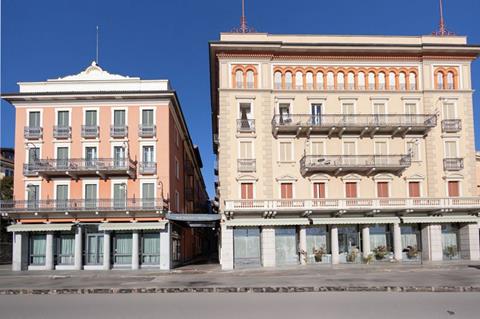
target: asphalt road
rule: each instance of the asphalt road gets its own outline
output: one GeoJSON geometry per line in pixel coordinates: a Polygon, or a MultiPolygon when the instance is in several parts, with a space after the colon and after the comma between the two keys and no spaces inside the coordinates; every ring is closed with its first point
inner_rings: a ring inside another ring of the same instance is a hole
{"type": "Polygon", "coordinates": [[[116,295],[40,295],[0,296],[0,318],[5,319],[22,318],[46,318],[50,319],[63,318],[73,319],[78,318],[140,318],[207,318],[212,319],[219,318],[240,319],[257,318],[267,319],[296,318],[393,318],[433,318],[437,319],[448,318],[479,318],[480,308],[480,293],[376,293],[331,292],[329,293],[243,294],[138,294],[116,295]]]}

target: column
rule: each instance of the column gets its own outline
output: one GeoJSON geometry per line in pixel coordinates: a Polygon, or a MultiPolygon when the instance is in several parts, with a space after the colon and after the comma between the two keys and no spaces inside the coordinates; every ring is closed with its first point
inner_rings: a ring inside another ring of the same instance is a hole
{"type": "Polygon", "coordinates": [[[110,240],[111,242],[111,236],[109,232],[105,230],[104,235],[104,239],[103,245],[104,243],[103,254],[103,268],[104,270],[108,270],[110,269],[111,261],[111,245],[110,240]]]}
{"type": "Polygon", "coordinates": [[[171,268],[171,244],[172,246],[171,239],[171,224],[167,223],[164,230],[161,230],[159,236],[160,234],[160,269],[163,270],[170,270],[171,268]]]}
{"type": "Polygon", "coordinates": [[[422,241],[422,259],[426,261],[439,261],[443,260],[442,240],[441,235],[441,225],[437,224],[432,224],[430,225],[425,225],[422,229],[421,233],[422,241]]]}
{"type": "Polygon", "coordinates": [[[46,248],[45,269],[48,270],[53,270],[54,268],[54,254],[53,250],[54,242],[54,236],[53,232],[48,232],[46,235],[46,248]]]}
{"type": "Polygon", "coordinates": [[[12,271],[20,271],[25,270],[28,263],[27,261],[28,257],[28,234],[23,232],[17,232],[12,234],[13,238],[12,253],[12,271]]]}
{"type": "Polygon", "coordinates": [[[370,240],[369,225],[363,225],[362,228],[362,249],[363,257],[366,258],[370,255],[371,251],[370,244],[370,240]]]}
{"type": "Polygon", "coordinates": [[[401,229],[399,223],[395,223],[392,225],[393,229],[393,240],[394,256],[395,260],[400,261],[402,260],[402,248],[401,233],[401,229]]]}
{"type": "Polygon", "coordinates": [[[331,243],[331,258],[332,264],[338,264],[339,262],[339,252],[338,233],[338,229],[336,225],[331,225],[330,229],[331,243]]]}
{"type": "Polygon", "coordinates": [[[132,269],[134,270],[138,270],[139,268],[139,232],[136,230],[135,229],[132,233],[132,269]]]}
{"type": "Polygon", "coordinates": [[[82,246],[83,240],[82,229],[81,225],[77,225],[75,233],[75,243],[74,262],[74,266],[75,270],[81,270],[83,265],[82,264],[82,246]]]}
{"type": "Polygon", "coordinates": [[[459,233],[460,251],[460,255],[462,259],[472,260],[476,261],[480,259],[480,244],[478,224],[466,224],[461,227],[459,233]]]}
{"type": "Polygon", "coordinates": [[[300,226],[299,229],[299,251],[304,253],[303,254],[301,253],[300,255],[300,261],[302,265],[308,264],[307,263],[307,254],[308,256],[307,247],[307,243],[306,226],[300,226]]]}
{"type": "Polygon", "coordinates": [[[275,227],[262,227],[261,234],[261,253],[262,263],[263,267],[276,267],[276,261],[275,238],[275,227]]]}
{"type": "Polygon", "coordinates": [[[233,250],[233,228],[228,227],[222,222],[221,229],[221,245],[220,249],[221,257],[221,266],[223,270],[229,270],[233,269],[234,265],[233,250]]]}

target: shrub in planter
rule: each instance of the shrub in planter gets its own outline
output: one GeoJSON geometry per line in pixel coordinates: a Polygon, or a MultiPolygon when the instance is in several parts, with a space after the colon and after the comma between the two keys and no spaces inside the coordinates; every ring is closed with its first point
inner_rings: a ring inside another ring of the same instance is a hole
{"type": "Polygon", "coordinates": [[[325,254],[325,251],[323,247],[321,247],[317,249],[315,248],[313,249],[313,253],[315,261],[316,262],[322,262],[323,255],[325,254]]]}
{"type": "Polygon", "coordinates": [[[457,255],[457,247],[453,245],[451,245],[446,247],[446,251],[445,253],[448,258],[452,258],[457,255]]]}
{"type": "Polygon", "coordinates": [[[377,260],[381,260],[385,258],[385,257],[388,253],[388,250],[386,246],[378,246],[373,250],[375,257],[377,260]]]}
{"type": "Polygon", "coordinates": [[[358,252],[359,252],[357,248],[352,248],[352,250],[347,254],[346,258],[347,262],[355,262],[357,258],[358,254],[358,252]]]}
{"type": "Polygon", "coordinates": [[[417,248],[415,247],[417,246],[408,246],[407,249],[407,258],[410,259],[414,259],[418,257],[418,253],[419,253],[417,248]]]}

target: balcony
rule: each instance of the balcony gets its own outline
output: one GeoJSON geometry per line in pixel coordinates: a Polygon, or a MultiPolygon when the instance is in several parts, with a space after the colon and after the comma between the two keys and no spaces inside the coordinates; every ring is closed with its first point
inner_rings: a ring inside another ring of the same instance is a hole
{"type": "Polygon", "coordinates": [[[140,162],[139,165],[139,173],[145,175],[152,175],[156,174],[157,170],[157,163],[155,162],[140,162]]]}
{"type": "Polygon", "coordinates": [[[240,172],[256,172],[256,159],[238,159],[237,162],[237,171],[240,172]]]}
{"type": "Polygon", "coordinates": [[[459,171],[463,169],[464,167],[464,162],[463,158],[445,158],[443,161],[444,170],[447,171],[459,171]]]}
{"type": "Polygon", "coordinates": [[[98,176],[104,179],[113,176],[126,176],[131,178],[135,178],[136,172],[136,162],[128,159],[118,159],[105,158],[101,159],[42,159],[36,160],[32,163],[28,164],[24,164],[24,176],[40,176],[49,179],[52,177],[57,177],[68,176],[74,179],[78,179],[79,177],[94,176],[98,176]]]}
{"type": "Polygon", "coordinates": [[[336,114],[320,115],[292,114],[290,115],[274,115],[272,122],[272,131],[275,136],[282,133],[308,136],[312,134],[325,134],[330,137],[335,136],[341,137],[344,134],[354,134],[362,137],[367,136],[372,137],[377,134],[384,134],[403,137],[408,134],[427,134],[429,130],[437,125],[437,119],[436,115],[426,114],[419,115],[401,114],[381,114],[350,115],[336,114]]]}
{"type": "Polygon", "coordinates": [[[43,136],[43,128],[41,127],[35,127],[25,126],[24,129],[24,138],[27,139],[41,139],[43,136]]]}
{"type": "Polygon", "coordinates": [[[388,172],[399,173],[411,165],[411,159],[410,155],[304,155],[300,162],[302,175],[303,174],[322,172],[332,173],[335,175],[346,172],[357,172],[366,173],[369,175],[374,172],[388,172]]]}
{"type": "Polygon", "coordinates": [[[460,119],[448,119],[446,120],[442,120],[441,124],[442,128],[442,132],[447,133],[455,133],[461,131],[462,128],[461,121],[460,119]]]}
{"type": "Polygon", "coordinates": [[[190,160],[186,159],[184,163],[184,171],[186,175],[193,176],[194,174],[194,168],[193,164],[190,160]]]}
{"type": "Polygon", "coordinates": [[[255,120],[253,119],[238,119],[237,122],[237,132],[242,133],[251,133],[255,132],[255,120]]]}
{"type": "Polygon", "coordinates": [[[110,129],[110,136],[114,138],[122,138],[127,137],[128,133],[128,126],[124,125],[112,125],[110,129]]]}
{"type": "Polygon", "coordinates": [[[147,138],[151,138],[156,136],[156,125],[144,124],[140,124],[139,127],[139,137],[147,138]]]}
{"type": "Polygon", "coordinates": [[[71,138],[71,127],[69,126],[54,126],[53,129],[53,137],[57,139],[67,139],[71,138]]]}
{"type": "Polygon", "coordinates": [[[84,138],[98,138],[99,136],[99,126],[82,125],[82,127],[81,136],[84,138]]]}

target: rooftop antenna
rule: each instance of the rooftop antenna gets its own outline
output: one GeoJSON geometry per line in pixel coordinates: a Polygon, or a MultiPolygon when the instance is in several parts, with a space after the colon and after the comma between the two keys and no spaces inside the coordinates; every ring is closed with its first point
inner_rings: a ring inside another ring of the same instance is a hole
{"type": "Polygon", "coordinates": [[[240,25],[239,27],[234,29],[233,32],[240,33],[249,33],[256,32],[254,28],[248,26],[247,23],[245,13],[245,0],[242,0],[242,14],[240,20],[240,25]]]}
{"type": "Polygon", "coordinates": [[[96,29],[96,59],[95,61],[98,66],[99,63],[99,28],[97,24],[96,29]]]}
{"type": "Polygon", "coordinates": [[[433,32],[432,34],[436,36],[450,36],[455,35],[454,33],[449,31],[446,27],[443,11],[443,0],[439,0],[440,18],[439,28],[438,30],[433,32]]]}

